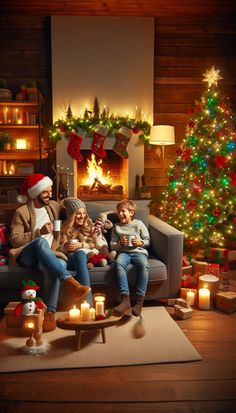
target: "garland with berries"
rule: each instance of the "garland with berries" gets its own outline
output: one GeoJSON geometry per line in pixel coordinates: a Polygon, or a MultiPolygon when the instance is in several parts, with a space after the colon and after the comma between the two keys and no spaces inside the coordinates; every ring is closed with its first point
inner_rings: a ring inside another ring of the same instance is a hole
{"type": "Polygon", "coordinates": [[[151,125],[146,121],[129,118],[122,116],[115,116],[111,115],[109,116],[105,113],[99,114],[99,110],[96,106],[96,110],[93,114],[86,110],[83,117],[74,117],[71,110],[69,105],[66,115],[66,120],[58,119],[49,130],[49,137],[56,143],[64,137],[69,139],[71,132],[73,132],[84,135],[83,137],[89,136],[93,136],[93,135],[98,124],[107,128],[108,132],[108,136],[116,137],[121,127],[125,127],[131,129],[134,134],[138,134],[139,139],[145,144],[149,143],[149,138],[151,125]]]}

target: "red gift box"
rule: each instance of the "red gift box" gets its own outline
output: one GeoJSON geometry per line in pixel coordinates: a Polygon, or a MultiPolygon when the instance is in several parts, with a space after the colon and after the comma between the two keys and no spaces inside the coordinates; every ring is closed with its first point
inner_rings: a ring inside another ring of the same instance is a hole
{"type": "Polygon", "coordinates": [[[214,263],[218,263],[221,271],[225,271],[225,272],[229,271],[229,263],[228,256],[229,250],[224,248],[211,248],[210,255],[210,262],[214,263]]]}
{"type": "Polygon", "coordinates": [[[181,287],[185,288],[189,286],[191,281],[191,275],[187,274],[182,274],[181,277],[181,287]]]}
{"type": "Polygon", "coordinates": [[[212,274],[218,277],[219,277],[220,267],[220,265],[218,264],[212,263],[208,263],[207,269],[207,273],[212,274]]]}

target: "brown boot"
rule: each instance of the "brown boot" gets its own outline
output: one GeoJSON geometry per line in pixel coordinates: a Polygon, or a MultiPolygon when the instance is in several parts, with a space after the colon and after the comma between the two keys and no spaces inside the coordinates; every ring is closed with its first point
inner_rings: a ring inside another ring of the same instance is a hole
{"type": "Polygon", "coordinates": [[[130,297],[129,295],[122,294],[121,297],[121,302],[118,306],[114,307],[115,316],[116,315],[121,315],[125,313],[125,312],[131,308],[130,297]]]}
{"type": "Polygon", "coordinates": [[[135,304],[132,309],[132,314],[137,317],[141,315],[142,308],[144,300],[144,296],[138,296],[140,295],[136,296],[136,300],[135,304]]]}
{"type": "Polygon", "coordinates": [[[81,285],[75,278],[71,276],[64,280],[63,284],[68,293],[76,300],[82,299],[87,293],[91,291],[91,288],[87,286],[81,285]]]}
{"type": "Polygon", "coordinates": [[[43,332],[47,332],[52,331],[56,329],[56,326],[55,313],[50,311],[46,311],[46,313],[44,315],[43,325],[42,326],[43,332]]]}

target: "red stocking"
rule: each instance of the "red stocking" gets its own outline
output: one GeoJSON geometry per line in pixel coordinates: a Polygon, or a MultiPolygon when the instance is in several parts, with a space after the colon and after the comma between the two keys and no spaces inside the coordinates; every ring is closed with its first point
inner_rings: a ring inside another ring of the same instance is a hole
{"type": "Polygon", "coordinates": [[[105,158],[106,156],[106,152],[104,148],[104,142],[106,137],[108,133],[108,128],[105,126],[101,125],[97,125],[93,135],[93,140],[92,144],[91,149],[94,153],[102,158],[105,158]]]}
{"type": "Polygon", "coordinates": [[[70,140],[68,145],[67,150],[68,153],[71,157],[80,162],[83,160],[83,156],[80,151],[80,147],[83,141],[83,138],[75,133],[76,132],[70,132],[69,137],[70,135],[70,140]]]}

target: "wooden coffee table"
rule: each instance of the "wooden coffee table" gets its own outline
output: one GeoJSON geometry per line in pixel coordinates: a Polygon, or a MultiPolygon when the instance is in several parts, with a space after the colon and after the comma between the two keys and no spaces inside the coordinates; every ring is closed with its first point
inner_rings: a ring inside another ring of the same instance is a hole
{"type": "Polygon", "coordinates": [[[119,321],[126,315],[118,316],[119,317],[115,316],[112,315],[107,318],[103,320],[88,321],[84,321],[78,320],[79,321],[71,320],[69,318],[68,313],[67,313],[57,319],[56,322],[57,326],[62,329],[67,330],[74,330],[75,332],[76,344],[76,350],[80,350],[81,340],[81,333],[84,331],[89,330],[93,330],[97,329],[101,330],[103,344],[104,343],[106,342],[105,332],[105,328],[110,327],[119,323],[119,321]]]}

